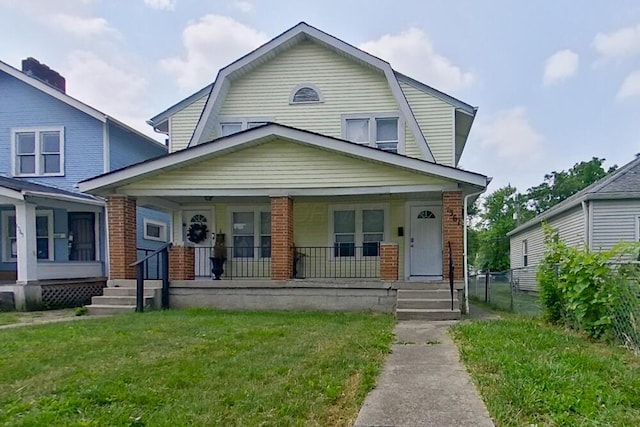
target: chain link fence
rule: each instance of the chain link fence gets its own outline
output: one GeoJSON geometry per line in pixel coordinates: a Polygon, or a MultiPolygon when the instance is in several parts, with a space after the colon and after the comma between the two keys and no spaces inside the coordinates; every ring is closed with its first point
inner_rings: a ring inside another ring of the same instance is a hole
{"type": "MultiPolygon", "coordinates": [[[[534,286],[528,286],[524,289],[520,287],[520,279],[530,274],[529,272],[518,271],[514,270],[508,270],[500,272],[490,272],[470,275],[469,280],[469,289],[470,299],[484,302],[499,309],[511,311],[529,316],[536,316],[540,313],[540,309],[537,292],[533,291],[534,286]]],[[[535,270],[533,275],[535,278],[535,270]]]]}
{"type": "MultiPolygon", "coordinates": [[[[492,272],[469,275],[469,289],[470,299],[483,302],[500,309],[506,310],[529,316],[538,316],[541,312],[538,294],[538,285],[536,279],[537,265],[498,272],[492,272]]],[[[616,293],[615,304],[612,309],[612,320],[616,341],[640,355],[640,263],[634,262],[621,265],[627,269],[627,280],[623,283],[613,286],[611,291],[616,293]]],[[[622,268],[618,264],[611,268],[622,268]]]]}

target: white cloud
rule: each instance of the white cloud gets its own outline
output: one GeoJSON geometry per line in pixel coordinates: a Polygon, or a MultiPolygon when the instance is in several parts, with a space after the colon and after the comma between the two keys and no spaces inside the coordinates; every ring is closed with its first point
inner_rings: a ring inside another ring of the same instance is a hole
{"type": "Polygon", "coordinates": [[[198,88],[213,81],[219,69],[259,46],[268,40],[266,34],[240,23],[229,17],[218,15],[204,15],[199,21],[191,23],[184,29],[182,36],[183,44],[186,51],[185,57],[174,57],[166,58],[160,61],[161,66],[176,78],[181,88],[190,89],[198,88]]]}
{"type": "Polygon", "coordinates": [[[474,77],[471,72],[462,70],[448,59],[437,52],[427,34],[417,28],[411,28],[398,34],[387,34],[376,40],[361,43],[360,48],[391,63],[394,69],[444,91],[452,91],[468,87],[474,83],[474,77]]]}
{"type": "Polygon", "coordinates": [[[640,96],[640,70],[638,70],[633,72],[626,77],[619,90],[617,94],[617,99],[624,99],[636,96],[640,96]]]}
{"type": "Polygon", "coordinates": [[[549,85],[568,78],[574,75],[578,68],[579,62],[579,55],[571,50],[567,49],[556,52],[546,60],[543,80],[545,85],[549,85]]]}
{"type": "Polygon", "coordinates": [[[123,58],[110,58],[106,60],[92,52],[76,50],[68,55],[65,66],[61,72],[65,77],[67,82],[67,91],[70,95],[95,108],[149,135],[154,135],[152,129],[144,122],[152,113],[145,103],[146,95],[149,85],[145,77],[140,75],[140,70],[123,58]]]}
{"type": "Polygon", "coordinates": [[[67,33],[73,36],[80,37],[90,37],[106,35],[119,35],[118,31],[108,25],[108,23],[105,19],[96,17],[84,17],[62,13],[58,13],[49,16],[44,22],[50,27],[67,33]]]}
{"type": "Polygon", "coordinates": [[[233,2],[233,6],[239,10],[244,13],[249,13],[254,12],[255,9],[253,4],[251,2],[244,0],[236,0],[233,2]]]}
{"type": "Polygon", "coordinates": [[[119,32],[110,26],[105,18],[90,16],[88,8],[96,0],[0,0],[0,5],[15,9],[30,17],[41,24],[54,30],[66,33],[76,37],[92,37],[109,35],[114,36],[118,36],[119,32]]]}
{"type": "Polygon", "coordinates": [[[640,24],[633,27],[626,27],[610,33],[598,33],[593,40],[593,46],[603,59],[619,59],[625,57],[632,56],[640,53],[640,24]]]}
{"type": "Polygon", "coordinates": [[[529,121],[525,108],[521,107],[514,107],[514,108],[503,110],[498,112],[486,122],[479,124],[478,129],[478,133],[483,147],[493,150],[500,158],[511,161],[515,161],[525,163],[532,160],[536,160],[540,158],[542,154],[542,144],[544,137],[536,131],[529,121]]]}
{"type": "Polygon", "coordinates": [[[171,11],[175,10],[176,0],[144,0],[144,4],[153,9],[171,11]]]}

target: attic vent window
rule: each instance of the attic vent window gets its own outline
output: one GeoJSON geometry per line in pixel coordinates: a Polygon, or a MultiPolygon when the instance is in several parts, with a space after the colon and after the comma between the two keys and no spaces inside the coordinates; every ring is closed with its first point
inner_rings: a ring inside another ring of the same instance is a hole
{"type": "Polygon", "coordinates": [[[309,84],[297,85],[292,92],[290,104],[296,104],[319,103],[323,101],[320,91],[313,85],[309,84]]]}

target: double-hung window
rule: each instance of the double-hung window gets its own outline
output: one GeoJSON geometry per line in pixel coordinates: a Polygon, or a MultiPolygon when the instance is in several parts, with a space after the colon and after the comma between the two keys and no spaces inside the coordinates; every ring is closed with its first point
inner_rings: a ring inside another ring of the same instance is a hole
{"type": "Polygon", "coordinates": [[[336,206],[331,208],[332,231],[333,257],[374,256],[379,256],[380,244],[385,239],[386,223],[388,216],[388,209],[379,206],[345,207],[336,206]]]}
{"type": "Polygon", "coordinates": [[[64,176],[64,129],[61,127],[47,127],[45,128],[24,128],[12,130],[13,170],[14,176],[64,176]]]}
{"type": "Polygon", "coordinates": [[[402,145],[403,139],[401,133],[402,126],[399,116],[391,114],[373,114],[369,115],[343,115],[343,137],[348,140],[355,143],[366,145],[387,151],[397,153],[402,145]]]}
{"type": "MultiPolygon", "coordinates": [[[[37,259],[42,260],[53,260],[53,215],[52,211],[38,211],[36,215],[36,247],[37,259]]],[[[14,213],[5,211],[2,218],[2,232],[0,235],[4,235],[3,248],[3,260],[7,262],[17,261],[17,246],[16,223],[16,217],[14,213]]]]}
{"type": "Polygon", "coordinates": [[[528,240],[526,239],[525,238],[522,242],[522,248],[523,262],[523,266],[526,267],[528,266],[528,240]]]}
{"type": "Polygon", "coordinates": [[[233,253],[233,258],[270,258],[271,254],[271,215],[268,208],[260,208],[246,209],[232,209],[231,216],[231,221],[233,253]]]}
{"type": "Polygon", "coordinates": [[[261,126],[273,121],[271,118],[259,117],[261,118],[221,118],[218,129],[218,135],[222,137],[234,134],[244,130],[251,129],[256,127],[261,126]]]}

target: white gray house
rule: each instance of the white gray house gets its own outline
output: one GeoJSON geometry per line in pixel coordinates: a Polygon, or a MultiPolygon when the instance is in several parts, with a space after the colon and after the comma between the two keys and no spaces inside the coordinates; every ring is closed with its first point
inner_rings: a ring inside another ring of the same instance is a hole
{"type": "Polygon", "coordinates": [[[508,233],[510,240],[510,259],[511,269],[515,269],[514,276],[522,290],[537,290],[535,275],[537,267],[544,255],[544,239],[542,227],[543,220],[557,230],[561,239],[571,246],[583,246],[595,251],[611,249],[619,241],[638,241],[640,236],[640,156],[634,160],[558,204],[508,233]]]}

